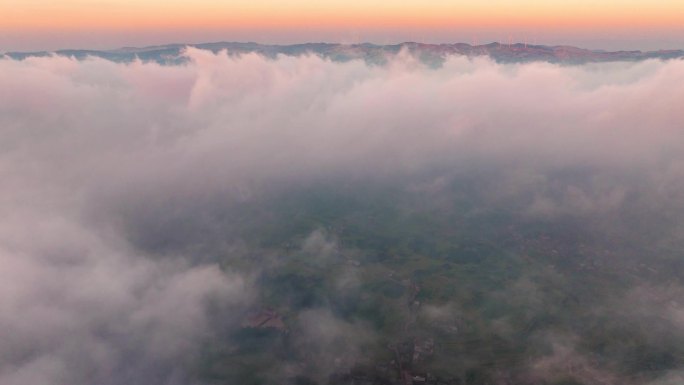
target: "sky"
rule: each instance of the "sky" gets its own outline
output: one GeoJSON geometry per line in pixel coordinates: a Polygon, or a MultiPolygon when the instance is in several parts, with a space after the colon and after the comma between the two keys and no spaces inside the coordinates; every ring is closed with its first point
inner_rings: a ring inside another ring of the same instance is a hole
{"type": "Polygon", "coordinates": [[[342,42],[396,43],[406,41],[437,43],[461,42],[480,43],[509,40],[543,44],[565,44],[598,49],[657,49],[684,48],[684,3],[680,0],[493,0],[487,1],[435,0],[427,2],[420,0],[334,0],[316,1],[294,0],[228,0],[164,0],[0,0],[0,51],[18,51],[71,48],[87,48],[100,49],[173,43],[195,43],[215,41],[254,41],[263,43],[342,42]]]}

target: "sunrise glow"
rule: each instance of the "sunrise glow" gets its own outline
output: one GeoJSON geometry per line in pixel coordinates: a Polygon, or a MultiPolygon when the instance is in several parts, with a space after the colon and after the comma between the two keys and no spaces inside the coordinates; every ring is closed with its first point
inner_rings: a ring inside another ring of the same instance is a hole
{"type": "Polygon", "coordinates": [[[684,38],[684,2],[675,0],[653,0],[646,9],[636,0],[579,1],[505,0],[478,2],[447,0],[427,2],[415,0],[401,1],[340,1],[267,0],[257,2],[241,0],[226,1],[206,0],[193,1],[127,0],[94,1],[70,0],[57,2],[45,0],[2,0],[0,4],[0,43],[19,40],[30,49],[47,45],[51,48],[86,45],[96,37],[101,44],[139,44],[168,42],[183,37],[202,40],[250,40],[282,43],[300,41],[304,35],[327,41],[341,41],[353,38],[369,41],[406,40],[419,33],[415,40],[453,42],[476,33],[481,40],[499,40],[499,36],[515,35],[518,41],[535,35],[556,39],[576,39],[589,34],[608,36],[629,46],[631,41],[653,40],[667,33],[672,45],[674,37],[684,38]]]}

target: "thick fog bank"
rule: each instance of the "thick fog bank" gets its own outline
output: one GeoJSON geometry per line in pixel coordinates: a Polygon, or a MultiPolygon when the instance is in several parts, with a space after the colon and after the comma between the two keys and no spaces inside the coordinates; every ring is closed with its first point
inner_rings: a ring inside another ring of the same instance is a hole
{"type": "MultiPolygon", "coordinates": [[[[451,199],[441,193],[453,175],[483,188],[478,195],[493,207],[512,207],[523,219],[573,218],[610,233],[657,231],[675,250],[684,240],[684,61],[596,64],[566,67],[542,63],[502,65],[483,59],[449,58],[440,69],[431,69],[404,54],[384,66],[369,66],[360,61],[337,63],[314,57],[280,57],[274,61],[253,54],[236,57],[188,49],[188,65],[165,66],[149,63],[118,64],[98,59],[78,61],[60,57],[0,60],[0,369],[0,384],[195,384],[192,372],[204,342],[216,333],[238,328],[260,287],[238,264],[219,267],[218,261],[251,257],[252,252],[240,247],[240,221],[213,215],[260,199],[278,202],[278,194],[318,181],[370,184],[407,179],[406,191],[425,196],[435,208],[451,199]],[[625,211],[644,217],[636,229],[618,222],[625,211]],[[202,255],[205,240],[214,254],[202,255]]],[[[355,355],[361,344],[374,339],[365,324],[345,321],[323,308],[301,314],[301,325],[311,324],[299,343],[322,356],[341,335],[354,334],[343,348],[355,355]]],[[[337,245],[317,233],[303,242],[304,253],[335,254],[337,245]]],[[[627,294],[633,299],[677,291],[680,287],[639,287],[627,294]]],[[[662,313],[684,332],[684,307],[673,303],[662,313]]],[[[553,371],[558,359],[574,354],[564,347],[553,357],[538,363],[537,372],[553,371]]],[[[352,287],[357,279],[352,273],[338,278],[339,285],[352,287]]],[[[682,379],[674,371],[660,383],[682,379]]]]}

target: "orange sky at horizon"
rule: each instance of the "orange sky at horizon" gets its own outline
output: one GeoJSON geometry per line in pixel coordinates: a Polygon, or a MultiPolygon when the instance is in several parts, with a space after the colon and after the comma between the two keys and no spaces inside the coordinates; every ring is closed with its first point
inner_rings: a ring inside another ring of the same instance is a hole
{"type": "Polygon", "coordinates": [[[177,0],[63,0],[58,2],[46,0],[0,0],[0,44],[12,45],[12,38],[29,48],[33,45],[56,45],[50,49],[76,46],[100,40],[114,44],[143,45],[156,40],[193,39],[214,39],[225,35],[224,40],[235,40],[231,36],[276,42],[337,40],[359,33],[365,42],[382,37],[398,40],[419,33],[427,40],[449,40],[472,31],[485,40],[492,37],[536,33],[570,39],[580,36],[587,38],[593,33],[627,41],[632,36],[637,40],[651,36],[684,41],[684,0],[573,0],[494,0],[473,2],[458,0],[434,0],[430,2],[415,0],[390,1],[386,0],[324,0],[314,1],[294,0],[228,1],[206,0],[185,1],[177,0]]]}

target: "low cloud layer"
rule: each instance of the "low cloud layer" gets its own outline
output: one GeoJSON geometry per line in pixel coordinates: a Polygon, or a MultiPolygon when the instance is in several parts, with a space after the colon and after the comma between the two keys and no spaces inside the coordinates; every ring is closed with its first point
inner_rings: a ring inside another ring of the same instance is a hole
{"type": "MultiPolygon", "coordinates": [[[[436,175],[406,188],[432,198],[429,202],[439,208],[444,175],[492,176],[480,194],[493,205],[514,202],[522,216],[537,218],[572,217],[613,218],[628,206],[667,219],[668,243],[684,241],[681,203],[684,198],[684,87],[684,61],[653,61],[565,66],[542,63],[503,66],[485,59],[449,58],[440,69],[429,68],[410,56],[400,54],[385,66],[371,66],[359,61],[337,63],[313,56],[267,59],[254,54],[238,57],[188,49],[189,64],[165,67],[151,63],[118,64],[98,59],[78,61],[62,57],[30,58],[22,61],[0,60],[0,327],[0,384],[193,384],[187,370],[204,341],[214,332],[218,307],[223,329],[237,324],[259,288],[250,283],[249,274],[229,266],[220,269],[214,256],[189,251],[188,243],[212,242],[214,253],[234,255],[239,236],[231,232],[231,218],[220,224],[210,213],[316,180],[334,178],[375,181],[432,173],[436,175]],[[215,240],[226,238],[225,246],[217,250],[215,240]],[[174,223],[178,231],[169,235],[167,223],[174,223]]],[[[347,330],[366,341],[353,321],[338,319],[326,309],[303,313],[299,323],[316,325],[302,343],[324,352],[326,340],[342,339],[347,330]]],[[[340,245],[319,230],[302,242],[305,252],[332,259],[340,245]]],[[[681,325],[682,313],[678,307],[667,310],[681,325]]],[[[352,340],[344,349],[355,352],[363,341],[352,340]]],[[[434,318],[442,321],[442,311],[434,307],[434,318]]],[[[328,366],[340,364],[331,353],[328,366]]],[[[667,385],[675,373],[659,382],[667,385]]]]}

